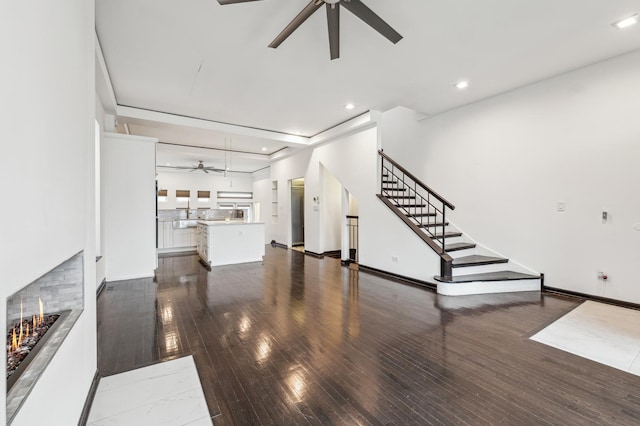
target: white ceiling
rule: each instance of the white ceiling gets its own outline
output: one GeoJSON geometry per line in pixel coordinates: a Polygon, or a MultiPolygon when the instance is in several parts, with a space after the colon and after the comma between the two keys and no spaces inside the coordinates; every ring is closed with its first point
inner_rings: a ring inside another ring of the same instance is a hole
{"type": "Polygon", "coordinates": [[[199,161],[202,161],[205,167],[212,167],[223,170],[227,169],[234,172],[255,172],[269,166],[269,156],[265,155],[234,151],[233,149],[228,151],[167,144],[161,143],[157,145],[156,163],[159,167],[158,170],[164,172],[189,172],[189,170],[177,170],[171,168],[176,166],[185,167],[194,167],[198,165],[199,161]]]}
{"type": "MultiPolygon", "coordinates": [[[[533,82],[640,48],[640,24],[626,30],[615,30],[610,23],[640,11],[639,0],[362,0],[405,37],[395,46],[342,7],[341,14],[341,58],[330,61],[325,10],[318,10],[276,50],[266,46],[310,0],[267,0],[222,6],[215,0],[96,0],[96,28],[118,105],[290,134],[314,135],[368,110],[384,111],[400,105],[431,115],[483,99],[533,82]],[[461,79],[469,80],[470,88],[461,92],[452,86],[461,79]],[[342,107],[349,101],[357,105],[351,112],[342,107]]],[[[271,154],[289,143],[270,138],[245,138],[226,132],[204,131],[150,121],[124,118],[133,134],[159,137],[162,142],[219,147],[220,142],[232,137],[234,148],[259,153],[265,145],[271,154]]]]}
{"type": "Polygon", "coordinates": [[[198,161],[203,161],[206,167],[214,167],[222,169],[229,166],[233,171],[248,172],[254,172],[267,167],[273,155],[294,149],[285,142],[268,138],[255,137],[199,128],[154,121],[129,118],[119,119],[118,132],[158,138],[156,162],[163,172],[186,172],[182,170],[173,170],[169,167],[185,167],[198,165],[198,161]]]}

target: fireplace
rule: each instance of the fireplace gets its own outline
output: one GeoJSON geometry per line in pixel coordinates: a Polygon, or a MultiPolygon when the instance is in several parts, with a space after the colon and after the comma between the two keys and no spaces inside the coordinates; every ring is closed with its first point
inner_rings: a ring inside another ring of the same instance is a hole
{"type": "Polygon", "coordinates": [[[16,364],[15,351],[20,351],[20,364],[15,371],[7,371],[7,400],[6,404],[7,424],[11,422],[51,360],[84,309],[84,281],[83,252],[80,252],[7,298],[6,302],[8,346],[6,352],[8,369],[13,368],[11,364],[16,364]],[[38,340],[33,348],[25,347],[34,340],[38,340]]]}

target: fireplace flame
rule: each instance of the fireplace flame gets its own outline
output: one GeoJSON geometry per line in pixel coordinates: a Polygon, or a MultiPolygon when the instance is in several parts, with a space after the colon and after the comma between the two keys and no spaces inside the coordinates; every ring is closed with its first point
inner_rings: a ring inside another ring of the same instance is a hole
{"type": "Polygon", "coordinates": [[[23,335],[23,304],[21,299],[20,312],[20,328],[18,342],[18,346],[22,343],[23,335]]]}
{"type": "Polygon", "coordinates": [[[35,336],[37,333],[37,328],[43,324],[44,320],[44,307],[41,298],[39,298],[39,313],[33,314],[31,319],[24,319],[23,314],[23,304],[21,299],[20,308],[20,324],[13,327],[11,337],[11,344],[6,344],[9,348],[9,352],[13,352],[19,349],[23,342],[33,334],[35,336]]]}
{"type": "Polygon", "coordinates": [[[18,346],[17,340],[15,327],[13,328],[12,339],[12,351],[16,350],[18,346]]]}

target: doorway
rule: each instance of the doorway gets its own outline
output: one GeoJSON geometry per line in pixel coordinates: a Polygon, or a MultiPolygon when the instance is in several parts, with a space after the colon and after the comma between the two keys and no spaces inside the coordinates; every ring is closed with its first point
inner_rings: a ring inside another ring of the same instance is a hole
{"type": "Polygon", "coordinates": [[[358,227],[359,217],[359,204],[357,199],[349,191],[345,189],[343,194],[345,205],[343,212],[346,217],[346,235],[343,235],[342,256],[343,264],[358,264],[359,247],[359,231],[358,227]]]}
{"type": "Polygon", "coordinates": [[[304,178],[290,180],[291,192],[291,244],[292,248],[296,248],[304,251],[304,178]]]}

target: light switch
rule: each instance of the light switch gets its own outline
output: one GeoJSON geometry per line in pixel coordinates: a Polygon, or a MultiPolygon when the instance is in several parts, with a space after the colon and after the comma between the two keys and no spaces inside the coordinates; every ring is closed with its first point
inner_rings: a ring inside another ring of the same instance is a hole
{"type": "Polygon", "coordinates": [[[561,212],[565,211],[565,202],[557,202],[556,209],[557,211],[561,212]]]}

